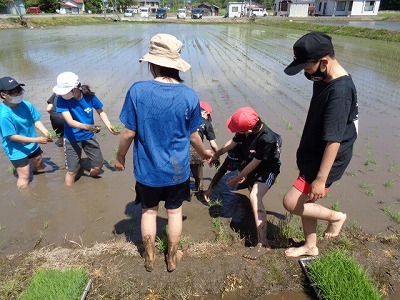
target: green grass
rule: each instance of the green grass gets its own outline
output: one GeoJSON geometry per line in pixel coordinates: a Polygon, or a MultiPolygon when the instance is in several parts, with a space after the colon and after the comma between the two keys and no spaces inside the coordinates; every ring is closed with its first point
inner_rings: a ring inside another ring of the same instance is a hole
{"type": "Polygon", "coordinates": [[[62,300],[70,300],[81,299],[82,294],[88,281],[88,274],[84,269],[80,268],[78,269],[56,270],[47,270],[41,269],[35,272],[26,290],[22,294],[20,298],[22,300],[53,299],[62,300]]]}
{"type": "Polygon", "coordinates": [[[346,251],[339,249],[333,249],[325,255],[317,258],[310,264],[308,266],[309,274],[315,285],[322,293],[323,299],[328,300],[338,299],[355,300],[365,299],[372,300],[381,299],[381,296],[377,289],[369,278],[367,273],[362,268],[355,260],[354,257],[350,256],[346,251]]]}
{"type": "Polygon", "coordinates": [[[390,179],[385,182],[384,183],[384,187],[387,188],[392,188],[394,183],[394,179],[390,179]]]}
{"type": "Polygon", "coordinates": [[[382,209],[385,213],[386,214],[395,222],[398,224],[400,224],[400,211],[394,211],[390,208],[388,207],[386,207],[382,209]]]}

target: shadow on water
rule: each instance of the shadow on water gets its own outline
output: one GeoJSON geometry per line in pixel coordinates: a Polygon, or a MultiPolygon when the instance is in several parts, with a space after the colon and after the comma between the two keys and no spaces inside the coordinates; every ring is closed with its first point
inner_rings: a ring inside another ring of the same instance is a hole
{"type": "MultiPolygon", "coordinates": [[[[222,217],[231,219],[230,228],[239,234],[240,238],[244,240],[246,248],[257,244],[257,232],[253,213],[249,197],[245,195],[237,193],[238,190],[247,190],[247,186],[246,183],[233,188],[228,187],[226,183],[228,179],[236,175],[238,171],[226,173],[212,191],[211,199],[214,199],[209,209],[209,213],[212,218],[222,217]]],[[[269,233],[275,233],[279,231],[279,229],[277,225],[267,220],[268,237],[273,236],[269,233]]],[[[278,219],[285,219],[286,216],[276,212],[267,211],[267,218],[270,214],[278,219]]],[[[267,194],[264,198],[268,197],[268,192],[267,194]]]]}

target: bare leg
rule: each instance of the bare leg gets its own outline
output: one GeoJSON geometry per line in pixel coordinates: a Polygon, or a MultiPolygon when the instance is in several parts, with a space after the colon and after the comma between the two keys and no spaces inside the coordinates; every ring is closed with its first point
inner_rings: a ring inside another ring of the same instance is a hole
{"type": "Polygon", "coordinates": [[[158,210],[158,206],[146,209],[142,209],[141,230],[142,235],[142,239],[145,249],[145,266],[146,270],[150,272],[154,269],[155,259],[155,247],[156,225],[156,221],[158,210]]]}
{"type": "Polygon", "coordinates": [[[17,187],[20,188],[26,188],[29,184],[30,167],[29,164],[23,167],[16,168],[16,171],[18,176],[17,183],[17,187]]]}
{"type": "Polygon", "coordinates": [[[170,273],[175,270],[177,266],[177,264],[181,259],[183,255],[182,251],[178,250],[179,243],[182,231],[182,207],[175,209],[167,209],[168,221],[168,244],[167,265],[167,269],[170,273]]]}
{"type": "Polygon", "coordinates": [[[67,186],[70,186],[74,184],[76,175],[77,175],[77,172],[71,172],[67,171],[65,178],[65,182],[67,186]]]}
{"type": "Polygon", "coordinates": [[[256,247],[251,249],[243,255],[246,258],[254,260],[267,252],[270,248],[267,238],[267,224],[266,211],[262,200],[264,196],[268,191],[268,187],[262,183],[256,182],[253,187],[250,194],[250,200],[256,225],[258,242],[256,247]]]}
{"type": "Polygon", "coordinates": [[[291,248],[286,251],[286,255],[292,257],[297,257],[303,255],[309,255],[313,256],[318,255],[318,249],[316,245],[317,238],[316,233],[317,220],[324,220],[329,222],[325,235],[327,238],[334,237],[338,235],[347,216],[343,213],[334,211],[318,204],[317,203],[308,201],[308,196],[295,189],[293,186],[285,196],[283,202],[284,206],[289,212],[302,217],[303,228],[305,236],[305,245],[298,248],[291,248]]]}
{"type": "Polygon", "coordinates": [[[30,161],[32,165],[32,170],[33,174],[43,173],[44,171],[44,167],[43,162],[42,155],[40,155],[36,157],[30,159],[30,161]]]}

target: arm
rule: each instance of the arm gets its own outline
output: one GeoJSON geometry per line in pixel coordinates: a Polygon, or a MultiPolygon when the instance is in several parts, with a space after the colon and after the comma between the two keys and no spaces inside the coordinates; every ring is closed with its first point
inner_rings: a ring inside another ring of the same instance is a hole
{"type": "Polygon", "coordinates": [[[135,131],[130,130],[125,127],[122,131],[121,134],[120,140],[116,157],[114,164],[114,166],[117,170],[121,171],[125,170],[125,159],[126,155],[135,136],[135,131]]]}
{"type": "Polygon", "coordinates": [[[243,182],[247,175],[253,171],[261,162],[261,160],[254,158],[253,159],[240,173],[233,177],[228,180],[227,183],[228,186],[232,187],[238,184],[243,182]]]}
{"type": "Polygon", "coordinates": [[[88,124],[84,124],[73,119],[69,111],[65,111],[61,113],[65,121],[70,127],[86,130],[96,133],[97,133],[100,131],[99,126],[88,124]]]}
{"type": "Polygon", "coordinates": [[[215,152],[210,162],[210,166],[216,161],[218,160],[220,156],[229,151],[233,149],[233,148],[238,144],[231,139],[227,142],[226,142],[224,146],[216,151],[215,152]]]}
{"type": "Polygon", "coordinates": [[[214,153],[216,153],[218,150],[218,148],[217,144],[215,140],[209,140],[209,142],[210,146],[214,153]]]}
{"type": "Polygon", "coordinates": [[[309,200],[315,201],[325,196],[325,187],[328,176],[334,161],[337,155],[340,146],[340,142],[328,142],[325,148],[320,167],[319,171],[315,180],[311,183],[311,187],[309,196],[309,200]]]}
{"type": "Polygon", "coordinates": [[[194,132],[190,134],[190,142],[193,147],[203,160],[208,160],[212,158],[213,156],[211,152],[211,151],[205,149],[203,142],[201,139],[201,138],[197,131],[194,132]]]}
{"type": "Polygon", "coordinates": [[[46,137],[49,142],[53,141],[52,140],[51,134],[50,133],[47,129],[43,124],[41,121],[38,121],[34,123],[35,127],[46,137]]]}
{"type": "Polygon", "coordinates": [[[114,129],[111,124],[106,114],[103,110],[104,109],[98,109],[96,110],[99,115],[100,118],[111,134],[112,133],[113,135],[117,135],[120,133],[114,129]]]}
{"type": "Polygon", "coordinates": [[[29,137],[18,135],[12,135],[8,137],[11,141],[15,142],[24,143],[34,143],[45,144],[48,142],[48,138],[46,137],[41,136],[39,137],[29,137]]]}
{"type": "Polygon", "coordinates": [[[53,107],[53,104],[51,103],[49,103],[46,108],[46,110],[49,114],[50,113],[53,107]]]}

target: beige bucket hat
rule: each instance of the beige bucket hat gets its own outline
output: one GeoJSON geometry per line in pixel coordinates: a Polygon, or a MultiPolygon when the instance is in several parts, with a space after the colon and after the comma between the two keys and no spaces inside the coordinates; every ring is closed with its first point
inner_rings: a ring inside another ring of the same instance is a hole
{"type": "Polygon", "coordinates": [[[182,42],[172,35],[166,34],[157,34],[151,38],[150,43],[150,48],[149,52],[139,59],[140,62],[145,61],[161,66],[176,69],[180,71],[185,72],[190,69],[191,65],[181,58],[180,52],[182,47],[182,42]]]}

